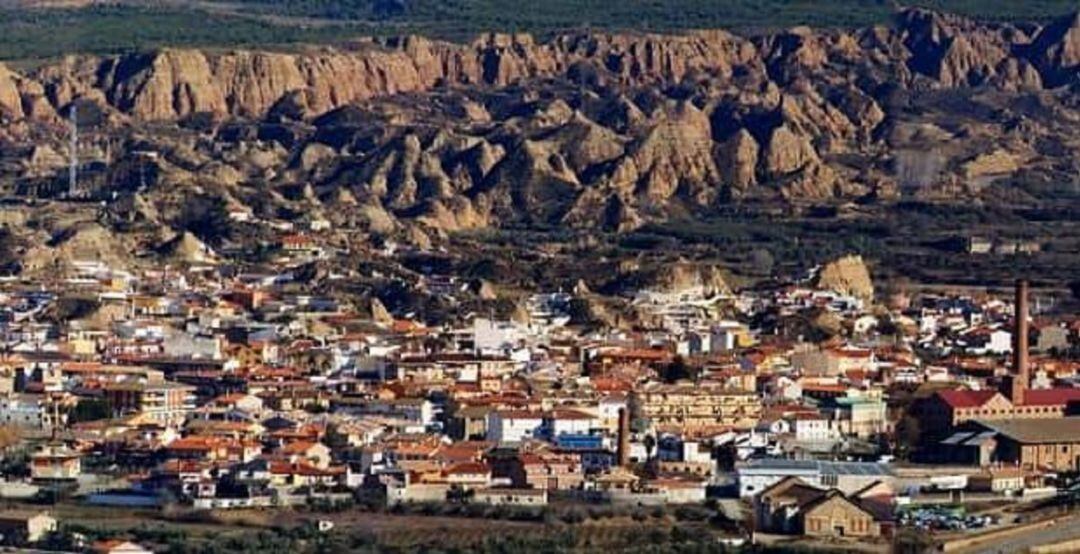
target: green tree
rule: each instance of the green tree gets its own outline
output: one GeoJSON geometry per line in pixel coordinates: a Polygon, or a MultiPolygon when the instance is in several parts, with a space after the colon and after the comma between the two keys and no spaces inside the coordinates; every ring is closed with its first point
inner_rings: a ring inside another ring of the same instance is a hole
{"type": "Polygon", "coordinates": [[[701,372],[699,367],[689,365],[682,356],[676,356],[670,363],[662,367],[659,372],[661,377],[665,382],[672,383],[682,380],[696,380],[701,372]]]}
{"type": "Polygon", "coordinates": [[[106,419],[110,418],[113,413],[113,408],[110,402],[106,399],[81,399],[71,411],[68,417],[69,423],[76,423],[106,419]]]}
{"type": "Polygon", "coordinates": [[[656,447],[657,443],[655,436],[651,435],[646,435],[643,440],[644,446],[646,450],[647,460],[651,460],[653,456],[653,453],[656,447]]]}

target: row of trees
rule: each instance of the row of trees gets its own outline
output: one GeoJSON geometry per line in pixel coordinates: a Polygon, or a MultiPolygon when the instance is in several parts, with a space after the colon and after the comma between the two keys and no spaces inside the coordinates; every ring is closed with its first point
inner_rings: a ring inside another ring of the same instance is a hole
{"type": "MultiPolygon", "coordinates": [[[[692,511],[673,524],[657,522],[651,525],[619,526],[616,533],[604,533],[602,538],[575,524],[585,520],[560,520],[546,524],[541,532],[506,534],[491,532],[478,539],[449,536],[435,543],[418,536],[409,541],[407,532],[396,540],[382,538],[365,529],[355,527],[322,532],[313,521],[290,527],[277,527],[212,534],[192,533],[174,526],[142,525],[118,534],[115,530],[78,525],[65,525],[36,545],[40,549],[60,551],[78,551],[94,541],[119,537],[137,542],[158,551],[172,554],[292,552],[296,554],[350,552],[575,552],[606,547],[635,552],[726,552],[704,525],[711,523],[714,512],[702,507],[675,509],[675,516],[686,510],[692,511]],[[462,543],[452,546],[455,539],[460,539],[462,543]]],[[[642,523],[652,514],[634,518],[642,523]]],[[[666,510],[660,507],[655,513],[666,514],[666,510]]]]}

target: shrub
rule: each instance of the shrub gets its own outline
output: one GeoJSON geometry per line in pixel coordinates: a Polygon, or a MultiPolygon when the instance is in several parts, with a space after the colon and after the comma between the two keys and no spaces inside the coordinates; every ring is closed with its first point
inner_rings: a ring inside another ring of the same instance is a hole
{"type": "Polygon", "coordinates": [[[580,509],[574,508],[570,508],[561,514],[560,518],[564,523],[571,524],[579,524],[585,521],[586,515],[580,509]]]}
{"type": "Polygon", "coordinates": [[[716,512],[703,506],[693,505],[684,505],[676,508],[674,514],[676,519],[680,521],[689,521],[698,522],[707,520],[716,512]]]}

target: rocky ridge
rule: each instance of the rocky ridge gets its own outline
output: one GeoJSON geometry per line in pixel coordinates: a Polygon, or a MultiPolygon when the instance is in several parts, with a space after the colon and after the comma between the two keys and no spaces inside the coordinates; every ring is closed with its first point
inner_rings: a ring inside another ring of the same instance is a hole
{"type": "Polygon", "coordinates": [[[855,31],[821,31],[799,28],[769,35],[747,38],[716,30],[677,35],[588,33],[564,34],[542,43],[527,35],[488,34],[468,44],[454,44],[413,36],[376,41],[364,40],[339,48],[312,48],[295,52],[241,51],[213,53],[189,49],[165,49],[150,53],[101,58],[73,56],[22,77],[0,66],[0,108],[16,116],[26,115],[26,106],[45,96],[53,108],[61,108],[77,96],[91,96],[134,118],[145,120],[173,120],[201,112],[225,116],[260,117],[277,110],[311,118],[339,107],[376,97],[448,86],[506,86],[539,77],[565,77],[580,83],[596,82],[630,84],[675,83],[704,72],[725,79],[749,77],[787,85],[809,76],[819,77],[843,66],[849,71],[889,72],[889,78],[905,88],[927,80],[941,87],[988,85],[1012,90],[1054,87],[1074,82],[1080,62],[1080,17],[1070,16],[1042,27],[986,24],[921,9],[907,9],[898,15],[896,28],[876,27],[855,31]]]}
{"type": "Polygon", "coordinates": [[[1080,114],[1071,98],[1080,65],[1080,21],[1075,16],[1044,25],[985,24],[923,10],[900,12],[895,26],[848,31],[798,28],[749,38],[712,30],[681,35],[574,33],[539,42],[526,35],[488,35],[464,45],[410,37],[291,52],[168,50],[114,57],[73,56],[22,75],[0,66],[0,140],[27,153],[14,179],[19,190],[38,190],[63,177],[65,142],[61,116],[75,103],[101,115],[103,134],[124,136],[98,192],[111,199],[110,216],[127,228],[160,227],[183,233],[216,249],[234,221],[252,214],[307,222],[318,219],[427,247],[451,232],[514,225],[627,232],[652,222],[699,216],[730,202],[888,201],[906,196],[991,201],[991,183],[1025,171],[1053,176],[1069,167],[1080,140],[1069,130],[1080,114]]]}

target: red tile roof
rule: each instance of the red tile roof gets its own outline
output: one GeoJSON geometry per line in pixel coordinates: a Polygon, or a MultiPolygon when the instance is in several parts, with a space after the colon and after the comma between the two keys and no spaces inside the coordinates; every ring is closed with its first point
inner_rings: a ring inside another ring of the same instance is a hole
{"type": "Polygon", "coordinates": [[[628,360],[651,361],[664,361],[670,359],[673,355],[669,352],[664,350],[648,348],[625,348],[601,353],[599,357],[602,358],[628,360]]]}
{"type": "Polygon", "coordinates": [[[982,406],[995,396],[999,392],[992,390],[946,390],[937,392],[937,395],[952,408],[970,408],[982,406]]]}
{"type": "Polygon", "coordinates": [[[446,468],[443,472],[444,475],[465,475],[486,474],[490,473],[490,469],[486,464],[479,462],[462,462],[446,468]]]}
{"type": "Polygon", "coordinates": [[[243,400],[249,396],[244,393],[233,393],[223,395],[213,398],[209,403],[222,406],[231,405],[243,400]]]}
{"type": "Polygon", "coordinates": [[[869,349],[864,349],[848,347],[843,347],[841,348],[836,348],[830,349],[831,353],[836,356],[848,358],[863,359],[872,359],[873,351],[869,349]]]}
{"type": "Polygon", "coordinates": [[[1072,388],[1057,388],[1055,389],[1038,389],[1025,391],[1023,405],[1044,406],[1064,405],[1070,402],[1075,402],[1080,401],[1080,389],[1072,388]]]}
{"type": "Polygon", "coordinates": [[[805,392],[820,392],[843,393],[847,391],[848,387],[842,384],[807,383],[802,383],[802,390],[805,392]]]}
{"type": "Polygon", "coordinates": [[[435,456],[442,461],[449,463],[475,462],[481,459],[484,452],[491,448],[492,443],[480,441],[471,441],[450,444],[446,444],[439,446],[435,456]]]}
{"type": "Polygon", "coordinates": [[[498,413],[502,419],[534,419],[539,420],[543,419],[543,413],[525,410],[499,410],[498,413]]]}
{"type": "Polygon", "coordinates": [[[159,471],[164,474],[195,473],[200,473],[209,466],[202,462],[195,460],[184,460],[175,459],[165,461],[159,467],[159,471]]]}
{"type": "Polygon", "coordinates": [[[308,453],[312,448],[316,447],[317,443],[302,440],[287,444],[281,448],[281,453],[288,455],[299,455],[308,453]]]}
{"type": "Polygon", "coordinates": [[[574,420],[589,420],[596,419],[591,414],[578,410],[562,408],[562,409],[552,409],[549,415],[552,419],[574,420]]]}
{"type": "Polygon", "coordinates": [[[633,388],[631,383],[625,380],[611,377],[600,376],[590,377],[590,382],[597,391],[606,392],[628,392],[633,388]]]}
{"type": "Polygon", "coordinates": [[[216,437],[196,436],[192,436],[177,439],[167,445],[167,449],[175,451],[179,450],[190,451],[208,451],[221,446],[225,443],[224,439],[216,437]]]}
{"type": "Polygon", "coordinates": [[[426,331],[426,329],[422,324],[409,320],[405,320],[395,319],[392,324],[391,329],[394,333],[404,334],[411,333],[418,333],[426,331]]]}
{"type": "Polygon", "coordinates": [[[303,462],[295,463],[272,461],[269,465],[269,470],[271,474],[280,475],[322,476],[331,476],[345,474],[345,469],[343,466],[331,467],[324,470],[303,462]]]}

